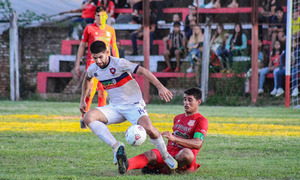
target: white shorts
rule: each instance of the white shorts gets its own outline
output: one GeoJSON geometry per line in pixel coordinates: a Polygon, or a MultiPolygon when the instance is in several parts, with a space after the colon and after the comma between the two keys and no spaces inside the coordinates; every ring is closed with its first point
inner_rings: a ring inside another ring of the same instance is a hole
{"type": "Polygon", "coordinates": [[[105,106],[99,107],[95,107],[98,109],[105,115],[108,120],[108,123],[106,124],[116,124],[124,122],[127,120],[133,125],[136,125],[137,123],[139,118],[144,115],[149,116],[144,105],[140,104],[126,105],[112,105],[110,104],[105,106]]]}

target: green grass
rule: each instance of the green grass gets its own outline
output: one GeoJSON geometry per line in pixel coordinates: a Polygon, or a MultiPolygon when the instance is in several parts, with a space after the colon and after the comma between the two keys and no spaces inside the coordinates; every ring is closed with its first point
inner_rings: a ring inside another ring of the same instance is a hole
{"type": "MultiPolygon", "coordinates": [[[[117,166],[112,165],[112,150],[104,143],[99,141],[95,135],[89,132],[66,133],[52,132],[34,132],[0,131],[0,179],[152,179],[228,179],[300,179],[300,160],[299,137],[267,137],[261,136],[257,137],[253,136],[226,136],[209,134],[209,130],[204,144],[197,158],[197,162],[201,163],[201,167],[194,173],[187,174],[161,175],[144,175],[137,169],[123,175],[118,174],[117,170],[117,166]]],[[[232,123],[229,118],[233,117],[246,118],[253,117],[253,122],[244,120],[246,124],[254,123],[265,124],[300,125],[300,110],[292,109],[288,109],[281,107],[228,107],[200,106],[199,110],[204,115],[208,117],[222,117],[226,118],[226,123],[232,123]],[[284,121],[278,121],[278,119],[284,119],[284,121]]],[[[0,101],[0,115],[19,114],[38,114],[42,115],[53,114],[65,116],[80,115],[78,108],[79,103],[32,102],[26,101],[20,102],[0,101]]],[[[161,113],[176,114],[184,112],[182,106],[171,105],[149,105],[147,109],[149,113],[161,113]]],[[[126,146],[128,156],[132,157],[150,149],[155,148],[148,138],[146,142],[141,146],[137,147],[126,146]]],[[[124,141],[124,133],[113,133],[118,140],[124,141]]]]}

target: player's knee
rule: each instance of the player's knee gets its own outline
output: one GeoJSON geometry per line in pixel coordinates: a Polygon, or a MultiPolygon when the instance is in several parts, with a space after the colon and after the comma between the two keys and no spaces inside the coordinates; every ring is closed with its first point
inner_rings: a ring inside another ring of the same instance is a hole
{"type": "Polygon", "coordinates": [[[156,154],[152,151],[147,151],[143,153],[147,158],[149,162],[147,163],[153,165],[156,163],[156,158],[157,160],[156,154]]]}
{"type": "Polygon", "coordinates": [[[192,162],[194,158],[194,154],[193,153],[190,149],[185,148],[183,149],[182,149],[180,153],[179,153],[177,158],[175,159],[178,159],[180,161],[190,162],[190,163],[192,162]]]}

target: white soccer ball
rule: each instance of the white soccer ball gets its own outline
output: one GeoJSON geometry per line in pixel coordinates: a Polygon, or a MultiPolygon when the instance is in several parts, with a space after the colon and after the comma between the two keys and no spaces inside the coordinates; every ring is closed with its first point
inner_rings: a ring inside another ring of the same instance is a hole
{"type": "Polygon", "coordinates": [[[127,142],[128,143],[132,146],[138,146],[144,143],[146,139],[147,135],[145,129],[140,125],[133,125],[129,127],[126,131],[125,135],[125,139],[127,142]]]}

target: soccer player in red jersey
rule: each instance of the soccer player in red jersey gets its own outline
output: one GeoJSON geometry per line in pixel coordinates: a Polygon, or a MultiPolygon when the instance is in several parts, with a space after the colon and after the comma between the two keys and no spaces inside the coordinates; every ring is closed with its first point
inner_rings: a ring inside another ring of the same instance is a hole
{"type": "MultiPolygon", "coordinates": [[[[199,168],[200,164],[196,163],[197,155],[201,148],[208,129],[208,123],[207,119],[198,112],[198,108],[201,103],[201,99],[202,93],[199,88],[192,88],[184,91],[184,105],[185,113],[177,115],[174,119],[173,133],[169,132],[169,131],[161,133],[164,138],[165,136],[168,140],[167,151],[178,161],[178,172],[192,172],[199,168]]],[[[134,169],[142,169],[142,173],[153,173],[157,174],[162,173],[171,173],[171,171],[166,165],[162,157],[157,149],[153,149],[144,153],[127,160],[125,149],[121,147],[117,153],[117,157],[119,164],[119,173],[123,174],[128,171],[134,169]]]]}
{"type": "MultiPolygon", "coordinates": [[[[108,16],[106,12],[106,8],[103,6],[99,6],[96,8],[95,19],[95,23],[87,26],[84,30],[81,42],[80,43],[75,64],[75,69],[78,76],[80,73],[80,62],[83,56],[86,47],[88,47],[86,69],[87,70],[89,66],[95,62],[90,52],[90,47],[91,43],[97,40],[103,41],[106,44],[107,50],[110,54],[110,47],[112,50],[112,55],[115,57],[119,57],[119,54],[116,42],[116,36],[114,28],[106,24],[106,20],[108,16]]],[[[97,85],[98,84],[98,106],[102,106],[106,105],[106,101],[105,92],[101,83],[98,83],[98,81],[96,78],[93,78],[93,82],[91,85],[91,90],[85,100],[87,104],[86,108],[86,112],[90,109],[91,103],[96,91],[97,85]]]]}

